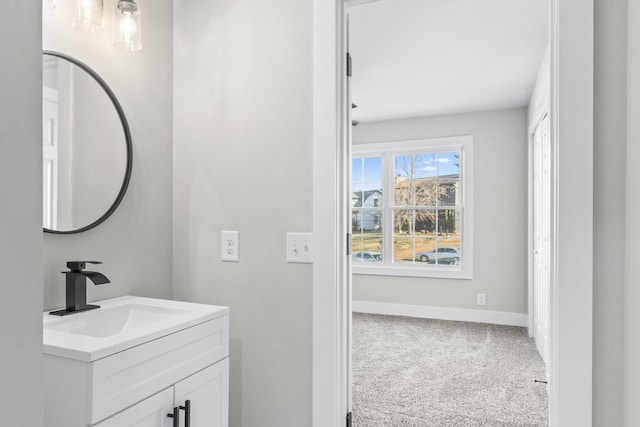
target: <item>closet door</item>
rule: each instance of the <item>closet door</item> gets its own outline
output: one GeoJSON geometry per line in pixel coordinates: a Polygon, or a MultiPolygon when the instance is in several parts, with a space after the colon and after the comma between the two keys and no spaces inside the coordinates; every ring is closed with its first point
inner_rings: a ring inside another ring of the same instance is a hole
{"type": "Polygon", "coordinates": [[[544,361],[548,363],[549,343],[550,269],[551,205],[550,154],[549,125],[549,119],[546,115],[536,127],[533,137],[533,176],[534,180],[533,187],[533,232],[534,244],[533,265],[534,335],[537,348],[544,361]]]}
{"type": "Polygon", "coordinates": [[[229,359],[225,358],[219,362],[189,377],[175,385],[175,405],[182,407],[180,418],[184,421],[179,426],[190,427],[228,427],[229,375],[229,359]],[[189,417],[189,423],[186,422],[189,417]]]}

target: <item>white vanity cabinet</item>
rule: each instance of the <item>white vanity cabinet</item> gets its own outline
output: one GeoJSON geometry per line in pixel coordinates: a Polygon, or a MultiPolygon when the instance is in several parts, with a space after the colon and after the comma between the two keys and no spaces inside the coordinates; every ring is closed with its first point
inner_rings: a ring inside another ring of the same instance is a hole
{"type": "MultiPolygon", "coordinates": [[[[45,399],[45,427],[228,427],[229,349],[229,313],[226,307],[167,301],[165,308],[158,308],[159,312],[173,314],[173,321],[160,316],[151,334],[145,326],[145,333],[129,330],[117,339],[112,333],[108,338],[96,336],[103,333],[105,326],[93,327],[89,324],[95,319],[109,315],[109,302],[103,303],[104,313],[76,317],[69,320],[52,320],[45,317],[45,349],[43,361],[45,399]],[[184,314],[179,310],[185,309],[202,309],[198,315],[184,314]],[[74,341],[83,333],[94,334],[74,341]],[[48,326],[46,322],[59,322],[48,326]]],[[[135,299],[136,306],[130,310],[126,324],[131,325],[141,316],[153,317],[145,312],[156,308],[141,307],[140,303],[151,304],[164,300],[140,299],[136,297],[126,297],[135,299]]],[[[126,309],[120,304],[113,314],[120,316],[126,309]]]]}
{"type": "Polygon", "coordinates": [[[189,377],[172,387],[154,395],[115,415],[95,425],[95,427],[171,427],[175,425],[187,427],[226,427],[228,423],[228,371],[229,363],[227,358],[189,377]],[[177,407],[178,422],[167,415],[172,414],[177,407]],[[189,424],[187,424],[186,402],[190,411],[189,424]]]}

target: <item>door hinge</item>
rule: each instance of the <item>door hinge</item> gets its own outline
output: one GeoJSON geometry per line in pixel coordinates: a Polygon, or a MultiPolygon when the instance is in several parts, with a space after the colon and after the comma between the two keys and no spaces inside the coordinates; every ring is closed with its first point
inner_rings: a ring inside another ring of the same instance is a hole
{"type": "Polygon", "coordinates": [[[346,249],[347,255],[351,255],[352,253],[352,235],[351,233],[347,233],[346,236],[346,249]]]}
{"type": "Polygon", "coordinates": [[[346,417],[346,426],[348,427],[352,427],[352,414],[353,413],[349,412],[346,417]]]}
{"type": "Polygon", "coordinates": [[[346,55],[346,68],[347,76],[350,77],[352,76],[352,58],[349,52],[346,55]]]}

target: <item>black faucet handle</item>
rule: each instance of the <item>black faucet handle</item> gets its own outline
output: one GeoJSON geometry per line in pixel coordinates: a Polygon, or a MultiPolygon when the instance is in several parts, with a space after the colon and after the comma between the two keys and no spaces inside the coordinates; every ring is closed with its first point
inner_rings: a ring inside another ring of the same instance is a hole
{"type": "Polygon", "coordinates": [[[67,266],[70,270],[75,271],[81,270],[85,268],[87,263],[94,264],[102,264],[102,262],[100,261],[67,261],[67,266]]]}

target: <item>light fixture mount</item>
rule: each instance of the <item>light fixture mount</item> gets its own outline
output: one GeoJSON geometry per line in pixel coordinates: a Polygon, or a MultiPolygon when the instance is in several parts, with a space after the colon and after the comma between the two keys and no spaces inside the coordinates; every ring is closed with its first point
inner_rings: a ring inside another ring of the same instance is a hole
{"type": "Polygon", "coordinates": [[[137,11],[138,10],[138,6],[135,2],[134,0],[120,0],[116,3],[116,7],[123,13],[133,13],[137,11]]]}

